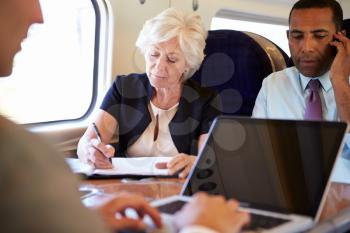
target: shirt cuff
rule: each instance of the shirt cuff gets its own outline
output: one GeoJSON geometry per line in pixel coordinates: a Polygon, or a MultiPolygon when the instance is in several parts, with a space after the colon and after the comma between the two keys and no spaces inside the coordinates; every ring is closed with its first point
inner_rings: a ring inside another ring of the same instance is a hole
{"type": "Polygon", "coordinates": [[[220,233],[216,231],[206,227],[198,225],[191,225],[193,226],[189,226],[184,228],[179,232],[182,233],[220,233]]]}
{"type": "Polygon", "coordinates": [[[350,148],[350,133],[347,133],[345,137],[345,141],[346,145],[350,148]]]}
{"type": "Polygon", "coordinates": [[[348,159],[349,161],[350,159],[350,135],[348,132],[345,137],[345,142],[341,156],[344,158],[348,159]]]}

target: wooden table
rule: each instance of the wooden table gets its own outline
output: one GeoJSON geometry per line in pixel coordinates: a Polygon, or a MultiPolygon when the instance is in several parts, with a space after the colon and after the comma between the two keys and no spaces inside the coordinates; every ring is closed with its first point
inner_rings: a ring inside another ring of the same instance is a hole
{"type": "Polygon", "coordinates": [[[82,193],[82,200],[86,206],[94,206],[99,205],[101,201],[104,201],[104,198],[109,196],[112,194],[116,194],[122,192],[128,192],[143,195],[147,200],[151,201],[157,199],[159,199],[173,195],[179,194],[181,190],[184,180],[173,178],[161,178],[163,179],[155,178],[150,179],[137,180],[125,179],[98,179],[86,180],[82,181],[79,189],[82,193]]]}
{"type": "MultiPolygon", "coordinates": [[[[96,206],[107,196],[124,191],[143,195],[149,201],[162,198],[180,193],[184,180],[180,180],[175,178],[170,179],[146,179],[139,181],[123,179],[116,179],[86,180],[81,183],[80,189],[83,193],[82,199],[85,205],[90,206],[96,206]]],[[[324,207],[321,216],[321,221],[335,214],[346,207],[350,206],[350,185],[332,182],[328,193],[324,207]]]]}

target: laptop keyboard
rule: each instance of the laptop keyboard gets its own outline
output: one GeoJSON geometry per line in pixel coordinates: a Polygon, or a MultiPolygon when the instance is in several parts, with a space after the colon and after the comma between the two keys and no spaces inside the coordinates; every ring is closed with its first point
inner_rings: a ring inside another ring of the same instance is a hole
{"type": "MultiPolygon", "coordinates": [[[[270,229],[277,226],[290,221],[291,220],[279,218],[251,213],[250,212],[251,219],[250,224],[246,226],[241,230],[246,231],[254,231],[264,229],[270,229]]],[[[187,202],[179,200],[160,206],[157,207],[160,212],[168,214],[173,214],[180,210],[186,203],[187,202]]]]}
{"type": "Polygon", "coordinates": [[[253,213],[250,213],[251,219],[250,224],[248,225],[243,228],[243,231],[247,230],[254,231],[264,229],[270,229],[277,226],[290,221],[291,220],[285,219],[277,218],[269,216],[262,215],[258,215],[253,213]]]}
{"type": "Polygon", "coordinates": [[[186,203],[185,201],[178,200],[173,202],[165,204],[166,205],[158,206],[157,208],[160,212],[168,214],[173,214],[180,210],[186,203]]]}

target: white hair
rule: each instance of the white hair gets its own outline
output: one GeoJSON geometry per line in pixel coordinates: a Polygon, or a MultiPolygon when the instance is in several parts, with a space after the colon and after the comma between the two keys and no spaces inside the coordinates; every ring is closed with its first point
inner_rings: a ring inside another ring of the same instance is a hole
{"type": "Polygon", "coordinates": [[[193,75],[195,71],[199,68],[204,58],[204,53],[205,41],[207,37],[207,31],[206,31],[199,15],[192,12],[188,13],[172,8],[168,8],[155,17],[150,19],[145,22],[136,42],[136,45],[144,55],[150,46],[167,41],[174,38],[177,38],[181,51],[184,53],[185,59],[190,69],[184,74],[183,80],[187,79],[193,75]]]}

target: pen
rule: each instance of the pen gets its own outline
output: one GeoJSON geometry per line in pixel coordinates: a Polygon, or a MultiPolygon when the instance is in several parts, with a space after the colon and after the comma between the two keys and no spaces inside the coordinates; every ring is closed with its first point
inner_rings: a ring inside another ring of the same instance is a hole
{"type": "Polygon", "coordinates": [[[100,143],[102,142],[101,137],[101,135],[95,123],[93,121],[92,126],[93,124],[93,128],[95,132],[97,138],[100,143]]]}
{"type": "MultiPolygon", "coordinates": [[[[102,143],[100,131],[98,129],[95,123],[93,121],[92,126],[93,124],[93,128],[95,132],[97,138],[100,143],[102,143]]],[[[110,158],[108,158],[109,162],[112,163],[112,159],[110,158]]]]}

